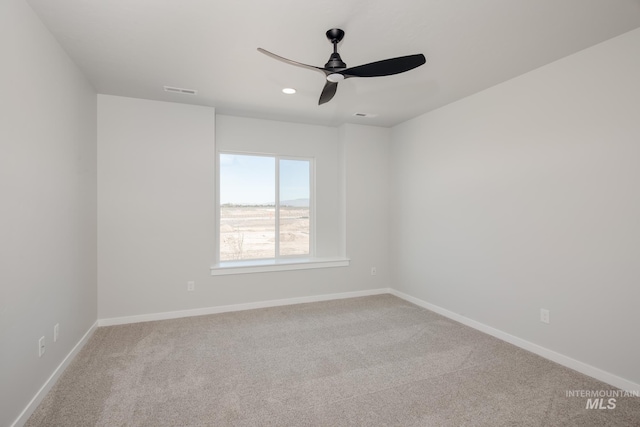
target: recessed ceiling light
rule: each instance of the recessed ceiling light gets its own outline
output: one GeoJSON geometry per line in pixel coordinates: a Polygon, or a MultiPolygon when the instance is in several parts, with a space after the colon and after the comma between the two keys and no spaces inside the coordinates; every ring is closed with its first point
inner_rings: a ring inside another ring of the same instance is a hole
{"type": "Polygon", "coordinates": [[[296,92],[296,90],[292,88],[286,88],[282,89],[282,92],[286,94],[295,94],[296,92]]]}

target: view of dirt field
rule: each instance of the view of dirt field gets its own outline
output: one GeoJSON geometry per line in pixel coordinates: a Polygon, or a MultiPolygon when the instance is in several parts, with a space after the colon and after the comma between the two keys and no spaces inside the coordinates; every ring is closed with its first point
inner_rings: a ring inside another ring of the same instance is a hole
{"type": "MultiPolygon", "coordinates": [[[[273,258],[275,257],[275,206],[228,206],[222,205],[220,211],[220,261],[273,258]]],[[[309,253],[309,207],[298,207],[280,206],[280,256],[303,255],[309,253]]]]}

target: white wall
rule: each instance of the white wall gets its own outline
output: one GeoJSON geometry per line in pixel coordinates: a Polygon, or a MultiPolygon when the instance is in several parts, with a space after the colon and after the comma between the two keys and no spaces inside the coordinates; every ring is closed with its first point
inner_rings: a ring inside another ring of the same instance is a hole
{"type": "Polygon", "coordinates": [[[628,380],[640,384],[640,335],[638,331],[638,303],[640,299],[640,54],[640,30],[635,30],[393,128],[392,264],[400,291],[578,360],[628,380]],[[551,322],[548,326],[539,321],[539,308],[550,309],[551,322]]]}
{"type": "Polygon", "coordinates": [[[0,4],[1,51],[0,81],[4,82],[0,101],[0,200],[0,426],[11,424],[97,319],[96,284],[96,96],[93,89],[29,7],[23,0],[3,0],[0,4]],[[46,337],[46,353],[38,359],[38,338],[46,337]],[[60,339],[53,344],[53,325],[60,324],[60,339]]]}
{"type": "Polygon", "coordinates": [[[353,280],[374,280],[372,288],[392,287],[391,276],[389,222],[390,207],[389,203],[390,179],[390,145],[391,129],[351,124],[344,124],[339,128],[341,141],[343,141],[346,183],[346,218],[347,254],[351,259],[351,267],[358,273],[353,275],[353,280]],[[372,267],[376,267],[377,276],[372,278],[365,275],[370,275],[372,267]]]}
{"type": "Polygon", "coordinates": [[[214,114],[213,108],[102,95],[98,95],[98,308],[99,318],[154,312],[170,311],[201,302],[197,295],[190,302],[186,297],[186,282],[193,279],[201,289],[213,256],[213,248],[210,244],[214,231],[212,222],[213,206],[214,114]]]}
{"type": "MultiPolygon", "coordinates": [[[[258,135],[268,144],[276,144],[283,133],[311,138],[317,133],[338,138],[343,146],[340,150],[348,157],[347,168],[348,188],[354,195],[347,204],[347,255],[353,260],[350,267],[313,270],[261,273],[226,276],[210,276],[210,267],[214,261],[214,176],[214,112],[211,108],[98,95],[98,201],[99,317],[105,319],[129,316],[382,288],[389,285],[387,207],[379,194],[371,191],[372,186],[384,190],[388,180],[388,130],[355,126],[347,130],[224,116],[219,117],[223,138],[227,135],[258,135]],[[195,292],[186,292],[186,283],[191,280],[196,281],[195,292]],[[377,263],[379,274],[373,278],[370,274],[371,263],[377,263]],[[352,217],[369,209],[371,213],[365,218],[352,217]]],[[[333,152],[340,147],[334,140],[313,140],[318,144],[328,144],[333,152]]]]}

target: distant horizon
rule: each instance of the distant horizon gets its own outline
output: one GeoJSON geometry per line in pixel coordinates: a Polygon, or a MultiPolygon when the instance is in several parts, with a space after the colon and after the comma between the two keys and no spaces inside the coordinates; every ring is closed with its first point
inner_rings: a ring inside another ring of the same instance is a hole
{"type": "MultiPolygon", "coordinates": [[[[285,200],[279,202],[280,206],[289,207],[300,207],[309,208],[310,204],[310,200],[307,198],[297,198],[299,199],[285,200]]],[[[275,202],[255,203],[240,203],[228,202],[226,203],[221,203],[221,207],[275,207],[275,202]]]]}

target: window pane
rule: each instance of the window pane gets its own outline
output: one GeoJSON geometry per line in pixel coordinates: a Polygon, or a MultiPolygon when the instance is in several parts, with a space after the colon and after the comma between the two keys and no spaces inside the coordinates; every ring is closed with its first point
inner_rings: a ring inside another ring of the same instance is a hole
{"type": "Polygon", "coordinates": [[[220,154],[220,261],[271,258],[275,258],[275,159],[270,157],[224,154],[220,154]]]}
{"type": "Polygon", "coordinates": [[[279,189],[280,203],[280,230],[279,255],[283,256],[298,255],[308,255],[310,251],[310,160],[281,160],[279,165],[280,185],[279,189]]]}

